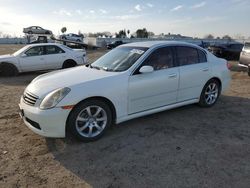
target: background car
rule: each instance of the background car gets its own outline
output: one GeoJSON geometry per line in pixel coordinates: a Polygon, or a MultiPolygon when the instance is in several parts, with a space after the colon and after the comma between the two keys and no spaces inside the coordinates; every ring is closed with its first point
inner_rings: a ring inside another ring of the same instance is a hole
{"type": "Polygon", "coordinates": [[[197,103],[203,107],[210,107],[214,105],[222,92],[228,88],[230,81],[230,72],[227,65],[227,61],[216,57],[212,54],[204,49],[192,44],[179,42],[152,42],[132,43],[118,47],[103,56],[89,66],[82,66],[72,69],[41,75],[33,80],[27,87],[20,101],[21,114],[25,124],[33,131],[40,135],[50,137],[66,137],[66,132],[72,134],[77,138],[83,141],[93,141],[99,139],[113,123],[120,123],[131,119],[190,104],[197,103]]]}
{"type": "Polygon", "coordinates": [[[80,35],[75,34],[71,33],[67,34],[64,34],[60,36],[61,39],[70,40],[71,41],[82,42],[83,41],[83,37],[80,35]]]}
{"type": "Polygon", "coordinates": [[[124,41],[115,41],[107,45],[107,49],[111,49],[116,48],[116,47],[126,43],[122,42],[124,41]]]}
{"type": "Polygon", "coordinates": [[[228,44],[218,44],[209,46],[208,49],[211,52],[216,56],[222,58],[229,60],[239,60],[240,54],[242,50],[243,46],[243,44],[239,43],[232,43],[228,44]]]}
{"type": "Polygon", "coordinates": [[[248,74],[250,77],[250,43],[245,43],[241,53],[240,56],[239,65],[247,68],[248,70],[248,74]]]}
{"type": "Polygon", "coordinates": [[[23,29],[23,33],[30,34],[52,34],[52,31],[45,29],[41,28],[43,27],[37,26],[31,26],[27,28],[25,28],[23,29]]]}
{"type": "Polygon", "coordinates": [[[74,50],[65,46],[60,44],[50,43],[46,43],[44,44],[34,44],[28,45],[22,48],[13,54],[11,55],[4,55],[0,56],[0,71],[1,75],[6,76],[14,76],[22,72],[26,72],[44,70],[57,69],[73,67],[77,65],[86,64],[86,51],[82,49],[80,50],[74,50]]]}

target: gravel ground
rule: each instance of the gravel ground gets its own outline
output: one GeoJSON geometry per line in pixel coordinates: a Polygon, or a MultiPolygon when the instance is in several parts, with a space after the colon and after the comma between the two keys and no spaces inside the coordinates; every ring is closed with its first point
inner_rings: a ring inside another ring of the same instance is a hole
{"type": "MultiPolygon", "coordinates": [[[[132,120],[114,127],[99,141],[91,143],[80,143],[71,138],[63,139],[46,139],[35,134],[26,127],[18,115],[18,103],[21,95],[28,83],[35,77],[42,73],[31,73],[12,78],[0,78],[0,103],[2,107],[0,113],[0,187],[99,187],[103,188],[120,187],[223,187],[249,187],[250,183],[250,80],[246,73],[233,71],[231,88],[223,94],[215,106],[207,109],[192,105],[132,120]]],[[[0,45],[0,54],[10,53],[21,47],[13,45],[0,45]]],[[[89,60],[92,61],[105,52],[102,51],[88,51],[89,60]]]]}

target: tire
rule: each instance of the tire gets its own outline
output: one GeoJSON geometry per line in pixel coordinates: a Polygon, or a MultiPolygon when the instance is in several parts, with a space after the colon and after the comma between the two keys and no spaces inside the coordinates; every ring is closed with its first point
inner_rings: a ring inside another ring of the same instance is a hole
{"type": "Polygon", "coordinates": [[[67,130],[69,130],[72,135],[79,140],[84,142],[88,142],[95,141],[101,138],[111,125],[113,121],[112,120],[112,114],[111,110],[108,105],[104,102],[100,100],[96,100],[92,100],[84,101],[78,104],[72,111],[69,116],[67,120],[67,130]]]}
{"type": "Polygon", "coordinates": [[[205,85],[202,91],[200,98],[199,105],[202,107],[210,107],[214,105],[217,101],[220,95],[221,89],[220,83],[215,79],[210,79],[205,85]]]}
{"type": "Polygon", "coordinates": [[[250,76],[250,67],[248,67],[248,76],[250,76]]]}
{"type": "Polygon", "coordinates": [[[76,66],[77,64],[75,61],[71,60],[66,60],[63,64],[62,69],[71,68],[76,66]]]}
{"type": "Polygon", "coordinates": [[[0,66],[1,70],[1,75],[7,77],[13,76],[17,76],[18,74],[19,73],[17,68],[13,65],[9,63],[4,63],[0,66]]]}

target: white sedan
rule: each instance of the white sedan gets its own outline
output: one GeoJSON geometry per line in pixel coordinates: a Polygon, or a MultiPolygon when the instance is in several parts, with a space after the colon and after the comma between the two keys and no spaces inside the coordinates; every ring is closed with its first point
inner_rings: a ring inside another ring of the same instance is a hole
{"type": "Polygon", "coordinates": [[[179,42],[144,42],[123,45],[111,51],[89,66],[83,66],[38,76],[32,82],[26,89],[20,101],[21,115],[26,125],[37,134],[49,137],[64,137],[68,132],[83,141],[92,141],[100,138],[113,123],[120,123],[131,119],[197,102],[201,106],[206,107],[210,107],[214,105],[222,92],[229,86],[230,80],[230,72],[226,61],[218,58],[209,52],[195,45],[179,42]]]}
{"type": "Polygon", "coordinates": [[[60,44],[50,43],[46,43],[42,44],[36,44],[28,45],[22,48],[13,54],[11,55],[0,55],[0,73],[5,76],[14,76],[18,74],[18,73],[44,70],[57,69],[73,67],[77,65],[86,64],[86,51],[82,49],[78,50],[74,50],[65,46],[60,44]]]}

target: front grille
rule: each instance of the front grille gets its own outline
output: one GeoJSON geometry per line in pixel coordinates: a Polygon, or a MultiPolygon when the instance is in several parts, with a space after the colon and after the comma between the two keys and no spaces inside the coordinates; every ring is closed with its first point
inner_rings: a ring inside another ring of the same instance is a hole
{"type": "Polygon", "coordinates": [[[29,105],[34,106],[38,98],[38,97],[28,92],[25,92],[23,95],[23,99],[25,103],[29,105]]]}

